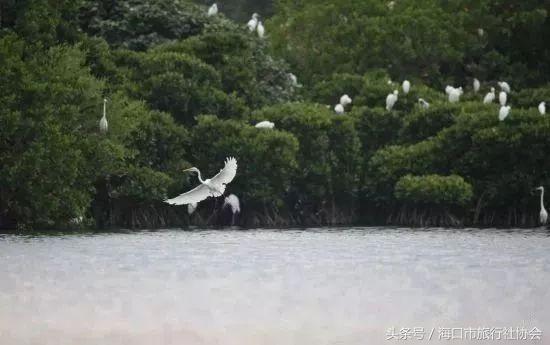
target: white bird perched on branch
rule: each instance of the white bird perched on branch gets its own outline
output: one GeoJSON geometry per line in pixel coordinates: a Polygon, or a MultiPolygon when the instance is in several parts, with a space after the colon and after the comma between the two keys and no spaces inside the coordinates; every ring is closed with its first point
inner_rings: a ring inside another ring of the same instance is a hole
{"type": "Polygon", "coordinates": [[[208,10],[208,14],[209,18],[211,16],[215,16],[218,12],[218,8],[216,3],[214,3],[208,10]]]}
{"type": "Polygon", "coordinates": [[[340,100],[340,104],[345,107],[346,106],[352,103],[352,99],[346,94],[345,94],[341,96],[340,100]]]}
{"type": "Polygon", "coordinates": [[[398,99],[399,90],[394,90],[393,93],[388,94],[386,98],[386,109],[387,111],[391,111],[393,108],[398,99]]]}
{"type": "Polygon", "coordinates": [[[418,101],[419,105],[424,109],[429,109],[430,105],[429,103],[422,98],[419,98],[418,101]]]}
{"type": "Polygon", "coordinates": [[[504,81],[500,81],[502,82],[498,82],[498,84],[502,91],[507,92],[505,93],[510,93],[511,91],[511,89],[508,83],[504,81]]]}
{"type": "Polygon", "coordinates": [[[502,91],[499,94],[499,101],[501,106],[505,106],[507,102],[507,96],[506,92],[502,91]]]}
{"type": "Polygon", "coordinates": [[[107,133],[108,129],[108,122],[106,116],[106,108],[107,100],[108,99],[104,98],[103,103],[103,115],[101,119],[100,118],[99,126],[100,132],[103,134],[107,133]]]}
{"type": "Polygon", "coordinates": [[[272,129],[276,126],[275,125],[273,122],[269,121],[261,121],[255,125],[256,128],[265,129],[272,129]]]}
{"type": "Polygon", "coordinates": [[[340,115],[344,114],[345,110],[344,111],[344,107],[341,103],[337,104],[334,108],[334,110],[337,115],[340,115]]]}
{"type": "Polygon", "coordinates": [[[511,110],[511,107],[509,106],[501,106],[500,110],[499,111],[499,119],[500,121],[504,121],[509,115],[511,110]]]}
{"type": "Polygon", "coordinates": [[[453,88],[449,94],[448,97],[449,102],[454,103],[455,103],[459,102],[460,98],[460,97],[463,93],[462,87],[458,87],[460,88],[453,88]]]}
{"type": "Polygon", "coordinates": [[[198,178],[201,184],[195,188],[174,198],[165,200],[166,203],[174,205],[181,205],[201,202],[209,197],[217,197],[222,196],[225,191],[227,185],[233,180],[236,175],[237,169],[237,162],[235,158],[231,157],[226,159],[224,168],[220,170],[220,172],[210,179],[202,180],[201,173],[198,168],[194,167],[185,170],[183,171],[195,172],[198,174],[198,178]]]}
{"type": "Polygon", "coordinates": [[[473,83],[473,85],[474,93],[478,93],[479,90],[481,86],[480,81],[476,78],[474,78],[473,83]]]}
{"type": "Polygon", "coordinates": [[[253,32],[257,29],[258,24],[258,20],[259,16],[257,13],[253,13],[252,18],[248,21],[247,26],[250,31],[253,32]]]}
{"type": "Polygon", "coordinates": [[[539,216],[539,220],[542,225],[545,225],[547,222],[548,218],[548,214],[544,206],[544,187],[542,186],[539,187],[535,189],[541,191],[540,204],[540,208],[541,208],[539,216]]]}
{"type": "Polygon", "coordinates": [[[265,29],[261,21],[257,23],[257,33],[259,38],[263,38],[265,34],[265,29]]]}
{"type": "Polygon", "coordinates": [[[494,87],[491,87],[491,91],[485,95],[483,102],[485,104],[489,104],[493,102],[496,96],[494,87]]]}
{"type": "Polygon", "coordinates": [[[198,205],[198,203],[191,203],[189,204],[188,205],[188,214],[191,215],[194,213],[198,205]]]}
{"type": "Polygon", "coordinates": [[[403,80],[402,86],[403,92],[406,96],[409,92],[411,87],[411,83],[407,80],[406,80],[404,82],[403,80]]]}
{"type": "Polygon", "coordinates": [[[236,195],[232,194],[229,195],[229,196],[225,198],[224,202],[223,207],[224,208],[228,206],[230,207],[232,214],[232,220],[231,224],[233,225],[235,220],[235,215],[239,213],[240,213],[240,203],[239,199],[236,195]]]}
{"type": "Polygon", "coordinates": [[[545,104],[546,104],[544,101],[540,103],[538,107],[539,112],[541,115],[545,115],[546,113],[546,108],[545,104]]]}

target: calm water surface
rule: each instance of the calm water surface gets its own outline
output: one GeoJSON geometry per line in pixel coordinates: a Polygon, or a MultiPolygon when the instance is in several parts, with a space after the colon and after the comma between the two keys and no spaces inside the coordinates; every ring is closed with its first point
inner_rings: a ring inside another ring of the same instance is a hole
{"type": "MultiPolygon", "coordinates": [[[[278,344],[386,344],[439,343],[435,340],[418,342],[386,340],[389,328],[422,327],[426,330],[442,327],[539,327],[543,333],[542,342],[524,341],[520,344],[550,344],[550,233],[546,231],[454,230],[433,229],[426,230],[360,228],[348,230],[340,229],[224,231],[168,231],[87,235],[35,236],[0,235],[0,344],[182,344],[278,344]]],[[[445,341],[446,345],[468,343],[461,341],[445,341]]]]}

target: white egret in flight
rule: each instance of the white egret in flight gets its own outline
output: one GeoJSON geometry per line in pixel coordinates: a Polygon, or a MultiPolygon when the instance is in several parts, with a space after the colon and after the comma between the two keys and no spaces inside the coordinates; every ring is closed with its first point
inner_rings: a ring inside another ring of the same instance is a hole
{"type": "Polygon", "coordinates": [[[511,110],[511,107],[509,106],[501,106],[500,110],[499,111],[499,119],[500,121],[504,121],[509,115],[511,110]]]}
{"type": "Polygon", "coordinates": [[[103,115],[99,123],[99,126],[100,132],[104,134],[107,133],[108,129],[108,122],[106,116],[106,108],[107,100],[108,99],[104,98],[103,103],[103,115]]]}
{"type": "Polygon", "coordinates": [[[493,102],[496,96],[494,87],[491,87],[491,91],[485,95],[483,102],[485,104],[489,104],[493,102]]]}
{"type": "Polygon", "coordinates": [[[510,93],[511,91],[511,89],[508,83],[504,81],[500,81],[502,82],[498,82],[498,84],[502,91],[507,92],[505,93],[510,93]]]}
{"type": "Polygon", "coordinates": [[[403,92],[406,96],[409,92],[411,87],[411,83],[407,80],[406,80],[404,82],[403,80],[402,86],[403,92]]]}
{"type": "Polygon", "coordinates": [[[393,108],[398,99],[399,90],[394,90],[393,93],[388,94],[386,98],[386,109],[387,111],[391,111],[393,108]]]}
{"type": "Polygon", "coordinates": [[[233,180],[236,175],[237,169],[237,162],[235,158],[231,157],[226,159],[224,168],[220,170],[220,172],[210,179],[202,180],[201,173],[198,168],[194,167],[185,170],[183,171],[195,172],[198,174],[198,178],[201,184],[195,188],[174,198],[165,200],[166,203],[174,205],[181,205],[201,202],[209,197],[217,197],[222,196],[225,191],[227,185],[233,180]]]}
{"type": "Polygon", "coordinates": [[[546,113],[546,104],[544,101],[540,103],[538,107],[539,112],[541,115],[545,115],[546,113]]]}
{"type": "Polygon", "coordinates": [[[499,101],[501,106],[505,106],[507,101],[507,96],[506,92],[502,91],[499,94],[499,101]]]}
{"type": "Polygon", "coordinates": [[[337,104],[334,108],[335,113],[339,115],[345,114],[344,113],[344,107],[341,103],[337,104]]]}
{"type": "Polygon", "coordinates": [[[226,197],[224,201],[223,208],[228,207],[230,207],[232,214],[232,226],[234,223],[236,213],[240,213],[240,203],[239,199],[236,195],[232,194],[230,194],[230,195],[226,197]]]}
{"type": "Polygon", "coordinates": [[[255,125],[256,128],[265,129],[273,129],[275,126],[276,125],[272,122],[268,121],[261,121],[255,125]]]}
{"type": "Polygon", "coordinates": [[[474,93],[478,93],[479,90],[481,85],[479,80],[476,78],[474,78],[473,85],[474,93]]]}
{"type": "Polygon", "coordinates": [[[263,38],[265,34],[265,29],[261,21],[257,23],[257,30],[258,36],[259,38],[263,38]]]}
{"type": "Polygon", "coordinates": [[[419,105],[424,109],[429,109],[430,105],[429,103],[422,98],[419,98],[418,101],[419,105]]]}
{"type": "Polygon", "coordinates": [[[198,203],[192,203],[188,204],[188,208],[187,208],[189,216],[190,215],[192,215],[195,211],[198,205],[198,203]]]}
{"type": "Polygon", "coordinates": [[[346,94],[345,94],[341,96],[340,100],[340,104],[345,107],[346,106],[352,103],[352,99],[346,94]]]}
{"type": "Polygon", "coordinates": [[[542,186],[539,187],[535,189],[541,191],[540,202],[540,206],[541,208],[539,216],[539,220],[542,225],[545,225],[547,222],[548,218],[548,214],[544,206],[544,187],[542,186]]]}
{"type": "Polygon", "coordinates": [[[251,16],[253,17],[248,21],[247,26],[250,31],[253,32],[257,29],[258,23],[259,14],[255,13],[251,16]]]}
{"type": "Polygon", "coordinates": [[[215,16],[218,12],[218,8],[216,3],[214,3],[208,10],[208,14],[209,18],[211,16],[215,16]]]}

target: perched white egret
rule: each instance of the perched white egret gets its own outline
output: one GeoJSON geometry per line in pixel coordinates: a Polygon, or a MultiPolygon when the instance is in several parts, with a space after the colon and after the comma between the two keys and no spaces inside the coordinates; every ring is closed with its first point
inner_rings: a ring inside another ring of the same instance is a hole
{"type": "Polygon", "coordinates": [[[546,104],[544,101],[540,103],[538,107],[539,112],[541,115],[545,115],[546,113],[546,108],[545,104],[546,104]]]}
{"type": "Polygon", "coordinates": [[[453,86],[447,85],[445,88],[445,92],[448,96],[452,91],[453,89],[454,91],[454,87],[453,86]]]}
{"type": "Polygon", "coordinates": [[[247,26],[250,31],[253,32],[257,29],[258,23],[259,14],[255,13],[251,16],[253,17],[248,21],[247,26]]]}
{"type": "Polygon", "coordinates": [[[340,104],[344,106],[344,107],[352,103],[352,99],[346,94],[344,94],[340,99],[340,104]]]}
{"type": "Polygon", "coordinates": [[[540,202],[540,206],[541,208],[539,216],[539,220],[542,225],[546,225],[548,218],[548,214],[544,206],[544,190],[545,190],[543,186],[541,186],[535,189],[541,191],[540,202]]]}
{"type": "Polygon", "coordinates": [[[231,224],[233,225],[234,224],[235,216],[236,214],[240,213],[240,203],[239,199],[236,195],[232,194],[230,194],[230,195],[226,197],[224,201],[223,208],[228,207],[230,207],[232,214],[232,220],[231,224]]]}
{"type": "Polygon", "coordinates": [[[502,91],[499,94],[499,101],[501,106],[505,106],[507,102],[507,96],[506,92],[502,91]]]}
{"type": "Polygon", "coordinates": [[[393,108],[398,99],[399,90],[394,90],[393,93],[388,94],[387,98],[386,99],[386,110],[391,111],[393,108]]]}
{"type": "Polygon", "coordinates": [[[276,125],[272,122],[268,121],[261,121],[255,125],[256,128],[265,129],[273,129],[275,126],[276,125]]]}
{"type": "Polygon", "coordinates": [[[404,82],[403,80],[402,86],[403,92],[406,96],[409,92],[411,87],[411,83],[407,80],[406,80],[404,82]]]}
{"type": "Polygon", "coordinates": [[[233,180],[236,175],[237,169],[237,162],[235,158],[231,157],[226,159],[224,168],[220,170],[220,172],[210,179],[202,180],[201,173],[198,168],[194,167],[185,170],[183,171],[195,172],[198,174],[198,178],[201,184],[195,188],[174,198],[165,200],[166,203],[174,205],[182,205],[186,204],[197,203],[206,199],[209,197],[217,197],[222,196],[225,191],[227,185],[233,180]]]}
{"type": "Polygon", "coordinates": [[[424,109],[429,109],[430,105],[429,103],[422,98],[419,98],[418,101],[419,105],[424,109]]]}
{"type": "Polygon", "coordinates": [[[480,81],[476,78],[474,78],[473,83],[473,85],[474,93],[478,93],[479,90],[481,86],[480,81]]]}
{"type": "Polygon", "coordinates": [[[501,106],[500,110],[499,111],[499,119],[500,121],[504,121],[509,115],[511,110],[511,107],[509,106],[501,106]]]}
{"type": "Polygon", "coordinates": [[[341,103],[337,104],[334,108],[334,110],[337,115],[340,115],[344,114],[345,110],[344,111],[344,107],[341,103]]]}
{"type": "Polygon", "coordinates": [[[502,82],[498,82],[498,84],[502,91],[507,92],[505,93],[510,93],[511,91],[511,89],[508,83],[504,81],[500,81],[502,82]]]}
{"type": "Polygon", "coordinates": [[[195,211],[198,205],[198,203],[192,203],[188,204],[187,210],[189,215],[192,215],[195,211]]]}
{"type": "Polygon", "coordinates": [[[489,104],[493,102],[496,96],[494,87],[491,87],[491,91],[485,95],[483,102],[485,104],[489,104]]]}
{"type": "Polygon", "coordinates": [[[265,34],[265,29],[261,21],[257,23],[257,33],[259,38],[263,38],[265,34]]]}
{"type": "Polygon", "coordinates": [[[297,77],[293,73],[289,73],[288,75],[290,82],[291,80],[291,85],[294,87],[300,88],[302,85],[298,83],[298,81],[297,77]]]}
{"type": "Polygon", "coordinates": [[[460,88],[453,88],[449,94],[448,97],[449,102],[454,103],[456,103],[460,101],[460,98],[463,93],[462,87],[458,87],[460,88]]]}
{"type": "Polygon", "coordinates": [[[214,3],[208,10],[208,16],[215,16],[218,12],[218,8],[216,3],[214,3]]]}
{"type": "Polygon", "coordinates": [[[103,115],[101,119],[100,118],[99,126],[100,132],[104,134],[107,133],[108,129],[108,122],[106,116],[106,108],[107,100],[108,99],[104,98],[103,103],[103,115]]]}

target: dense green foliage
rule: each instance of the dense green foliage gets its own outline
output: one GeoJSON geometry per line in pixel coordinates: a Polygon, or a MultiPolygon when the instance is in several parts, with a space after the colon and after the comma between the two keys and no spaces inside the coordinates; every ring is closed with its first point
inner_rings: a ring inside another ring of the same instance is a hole
{"type": "Polygon", "coordinates": [[[166,205],[161,201],[197,185],[195,176],[182,174],[182,168],[199,167],[205,177],[215,175],[227,156],[235,156],[240,164],[237,176],[226,191],[240,196],[242,209],[237,223],[250,226],[358,223],[432,225],[534,225],[537,218],[537,200],[532,187],[550,184],[550,164],[545,152],[550,152],[550,118],[540,115],[535,107],[545,99],[550,105],[550,46],[543,41],[550,33],[549,2],[496,0],[418,1],[369,1],[341,0],[278,1],[264,40],[243,25],[255,7],[247,1],[227,3],[228,12],[247,7],[246,13],[230,13],[239,23],[226,18],[223,3],[220,14],[208,18],[205,6],[185,0],[124,1],[58,0],[10,0],[0,3],[0,227],[153,227],[194,224],[228,224],[221,214],[221,200],[202,202],[194,216],[188,216],[186,208],[166,205]],[[507,99],[513,110],[505,121],[498,121],[498,104],[482,104],[483,95],[500,80],[507,80],[513,88],[507,99]],[[449,103],[443,89],[448,84],[465,87],[459,103],[449,103]],[[354,99],[342,115],[335,115],[333,108],[345,93],[354,99]],[[107,98],[108,133],[99,133],[103,98],[107,98]],[[392,111],[386,110],[386,96],[395,90],[401,91],[392,111]],[[255,123],[266,120],[276,123],[274,130],[254,128],[255,123]],[[483,82],[479,93],[474,93],[470,85],[475,76],[483,82]],[[411,92],[404,94],[400,85],[405,78],[412,82],[411,92]],[[427,110],[419,105],[419,97],[431,103],[427,110]],[[298,76],[298,85],[293,82],[290,72],[298,76]]]}

